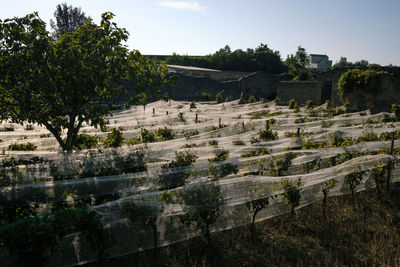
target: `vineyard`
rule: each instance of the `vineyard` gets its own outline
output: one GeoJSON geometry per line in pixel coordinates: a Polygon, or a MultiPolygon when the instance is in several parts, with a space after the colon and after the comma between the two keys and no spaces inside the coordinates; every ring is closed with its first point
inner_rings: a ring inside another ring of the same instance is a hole
{"type": "Polygon", "coordinates": [[[314,107],[310,101],[306,107],[299,107],[292,102],[289,106],[278,106],[275,101],[242,104],[238,101],[211,103],[170,102],[159,101],[147,105],[115,110],[105,126],[98,128],[83,125],[74,153],[62,153],[56,140],[44,127],[28,124],[20,125],[3,122],[0,127],[1,166],[0,189],[0,264],[34,265],[34,261],[51,266],[72,266],[125,255],[135,252],[163,247],[202,235],[210,242],[210,233],[250,225],[254,235],[255,223],[287,213],[294,217],[297,209],[322,199],[324,204],[323,214],[331,196],[351,195],[354,201],[359,191],[376,188],[381,196],[389,191],[391,184],[400,180],[400,176],[396,165],[398,161],[400,132],[398,118],[392,113],[371,114],[367,111],[348,113],[344,107],[331,108],[326,105],[314,107]]]}

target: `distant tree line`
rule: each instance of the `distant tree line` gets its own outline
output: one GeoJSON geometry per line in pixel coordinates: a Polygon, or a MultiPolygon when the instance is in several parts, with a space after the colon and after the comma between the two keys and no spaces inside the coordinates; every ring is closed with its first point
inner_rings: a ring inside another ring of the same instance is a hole
{"type": "Polygon", "coordinates": [[[249,48],[245,51],[239,49],[232,51],[228,45],[212,54],[205,56],[195,56],[179,55],[175,53],[173,55],[166,58],[166,63],[169,64],[199,67],[233,71],[243,71],[247,72],[262,71],[268,73],[280,74],[288,71],[288,69],[282,61],[279,51],[274,51],[265,44],[261,43],[257,48],[253,49],[249,48]]]}

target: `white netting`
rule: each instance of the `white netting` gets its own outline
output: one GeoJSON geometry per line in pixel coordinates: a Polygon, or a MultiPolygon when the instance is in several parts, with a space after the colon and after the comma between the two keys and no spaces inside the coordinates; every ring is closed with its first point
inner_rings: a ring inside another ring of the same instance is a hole
{"type": "MultiPolygon", "coordinates": [[[[257,214],[256,220],[260,221],[290,211],[290,206],[284,203],[281,178],[292,180],[302,178],[300,207],[322,199],[327,180],[336,179],[336,184],[329,192],[330,196],[350,193],[350,187],[345,175],[360,172],[362,179],[355,185],[355,191],[376,187],[374,172],[370,170],[395,165],[398,157],[389,154],[391,132],[399,131],[399,124],[392,122],[392,114],[384,113],[369,115],[365,112],[346,114],[333,114],[323,106],[316,108],[312,111],[303,110],[297,114],[286,107],[276,106],[274,102],[239,105],[237,101],[219,104],[197,103],[195,108],[190,108],[190,103],[170,101],[169,103],[157,102],[148,105],[115,112],[109,119],[109,127],[122,127],[125,140],[140,136],[141,128],[153,130],[165,127],[172,129],[176,137],[172,140],[107,149],[100,148],[67,154],[61,153],[55,139],[48,136],[48,132],[39,126],[25,127],[8,123],[1,126],[4,131],[0,132],[3,150],[0,183],[0,206],[4,209],[36,205],[35,215],[50,213],[57,209],[83,205],[100,216],[103,226],[112,232],[113,244],[105,249],[101,257],[115,257],[146,249],[175,243],[199,235],[205,212],[217,214],[216,220],[205,224],[210,231],[219,231],[251,223],[254,211],[247,204],[251,202],[268,198],[269,204],[257,214]],[[198,157],[193,165],[167,168],[166,164],[174,160],[177,151],[189,151],[198,157]],[[29,142],[39,147],[37,151],[8,151],[8,146],[14,142],[21,143],[29,142]],[[266,128],[266,119],[273,132],[278,134],[279,138],[267,141],[260,138],[259,132],[266,128]],[[212,160],[219,153],[222,161],[212,160]],[[196,219],[197,223],[186,223],[196,219]],[[180,178],[184,183],[176,183],[180,178]]],[[[49,261],[49,265],[70,266],[96,260],[98,256],[94,247],[80,232],[69,234],[62,239],[57,250],[49,261]]],[[[83,126],[82,132],[105,139],[107,134],[88,126],[83,126]]],[[[392,173],[391,183],[400,180],[399,172],[395,169],[392,173]]],[[[0,255],[6,263],[7,256],[3,247],[0,255]]],[[[395,151],[398,145],[397,140],[394,144],[395,151]]]]}

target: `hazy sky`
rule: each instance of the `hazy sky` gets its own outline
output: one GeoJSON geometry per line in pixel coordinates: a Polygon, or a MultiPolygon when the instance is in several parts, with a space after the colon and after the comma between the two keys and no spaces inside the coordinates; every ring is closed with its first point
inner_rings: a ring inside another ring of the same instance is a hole
{"type": "MultiPolygon", "coordinates": [[[[372,63],[400,65],[400,0],[208,0],[186,1],[152,0],[70,0],[65,3],[80,7],[98,23],[101,13],[111,11],[116,15],[115,20],[119,27],[125,27],[130,33],[130,38],[127,44],[131,49],[137,49],[143,54],[158,54],[167,55],[176,52],[180,54],[203,55],[212,53],[228,44],[232,50],[239,49],[254,48],[261,43],[265,43],[274,50],[279,50],[284,60],[288,54],[296,52],[298,44],[303,46],[308,53],[318,53],[327,54],[334,62],[344,55],[351,61],[365,59],[372,63]]],[[[62,2],[51,0],[18,0],[10,1],[1,0],[0,20],[37,11],[42,19],[48,23],[54,12],[56,5],[62,2]]]]}

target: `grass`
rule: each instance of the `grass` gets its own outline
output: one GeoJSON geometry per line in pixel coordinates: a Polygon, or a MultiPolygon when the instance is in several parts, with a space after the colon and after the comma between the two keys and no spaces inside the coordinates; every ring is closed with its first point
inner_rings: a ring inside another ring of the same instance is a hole
{"type": "MultiPolygon", "coordinates": [[[[212,245],[208,246],[204,238],[200,237],[161,248],[157,258],[153,250],[149,250],[118,258],[108,260],[103,262],[107,266],[253,266],[380,266],[398,266],[400,262],[400,216],[399,212],[400,204],[400,191],[397,187],[390,196],[384,197],[382,201],[378,201],[375,189],[358,193],[357,198],[357,207],[353,206],[351,195],[328,198],[327,205],[327,218],[322,217],[322,200],[296,211],[296,219],[291,219],[289,213],[256,224],[256,239],[252,241],[249,225],[212,234],[212,245]]],[[[88,266],[98,266],[98,262],[88,266]]]]}

